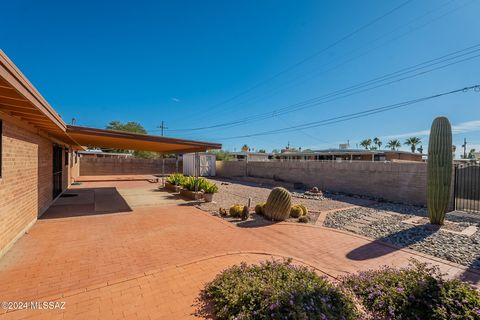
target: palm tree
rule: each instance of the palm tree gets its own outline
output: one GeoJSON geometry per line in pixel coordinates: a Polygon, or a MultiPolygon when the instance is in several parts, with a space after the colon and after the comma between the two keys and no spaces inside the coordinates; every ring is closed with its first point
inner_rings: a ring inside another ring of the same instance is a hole
{"type": "Polygon", "coordinates": [[[365,139],[361,141],[360,144],[363,147],[368,150],[369,146],[371,145],[372,141],[371,139],[365,139]]]}
{"type": "Polygon", "coordinates": [[[393,139],[391,140],[387,143],[386,147],[390,148],[392,150],[396,150],[401,147],[401,142],[397,139],[393,139]]]}
{"type": "Polygon", "coordinates": [[[377,137],[376,136],[373,140],[373,142],[378,148],[380,150],[382,144],[383,144],[381,140],[377,137]]]}
{"type": "Polygon", "coordinates": [[[409,145],[411,149],[412,153],[414,153],[416,149],[416,146],[421,143],[421,138],[417,137],[410,137],[409,139],[408,137],[404,143],[405,145],[409,145]]]}
{"type": "Polygon", "coordinates": [[[241,151],[245,152],[249,151],[249,148],[247,144],[244,144],[241,149],[241,151]]]}

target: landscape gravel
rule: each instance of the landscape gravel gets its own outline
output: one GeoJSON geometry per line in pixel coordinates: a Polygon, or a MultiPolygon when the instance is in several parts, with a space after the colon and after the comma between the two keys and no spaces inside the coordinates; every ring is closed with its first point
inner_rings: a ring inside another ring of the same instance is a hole
{"type": "MultiPolygon", "coordinates": [[[[376,239],[401,247],[407,247],[416,251],[431,255],[480,270],[480,228],[471,236],[454,233],[446,231],[444,226],[440,228],[427,224],[413,225],[401,222],[409,218],[426,216],[425,208],[392,204],[386,204],[382,203],[369,208],[363,207],[344,210],[328,214],[323,224],[327,227],[353,231],[347,226],[356,225],[361,225],[357,233],[371,238],[376,239]],[[415,214],[406,214],[410,212],[415,214]]],[[[472,225],[480,227],[480,218],[463,219],[453,215],[447,215],[447,224],[456,224],[457,226],[447,228],[460,230],[472,225]]]]}

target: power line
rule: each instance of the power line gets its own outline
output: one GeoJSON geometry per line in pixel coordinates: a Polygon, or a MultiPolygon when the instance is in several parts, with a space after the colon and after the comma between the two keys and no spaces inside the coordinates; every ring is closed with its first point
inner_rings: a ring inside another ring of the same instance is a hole
{"type": "MultiPolygon", "coordinates": [[[[244,95],[265,84],[270,82],[275,79],[284,74],[311,60],[321,54],[336,46],[346,40],[352,37],[358,33],[371,26],[397,11],[412,1],[413,0],[407,0],[387,12],[363,25],[323,48],[295,63],[277,73],[272,76],[233,96],[219,103],[208,108],[208,110],[215,109],[232,101],[244,95]]],[[[199,112],[192,115],[195,116],[204,112],[199,112]]]]}
{"type": "Polygon", "coordinates": [[[195,131],[225,127],[231,127],[248,122],[253,122],[304,109],[323,104],[358,94],[391,84],[415,77],[473,59],[478,58],[480,54],[471,56],[472,54],[480,52],[480,43],[472,46],[432,59],[407,67],[398,70],[363,82],[316,97],[282,107],[275,110],[254,115],[233,121],[208,126],[186,129],[175,129],[169,131],[195,131]],[[419,71],[430,67],[434,68],[419,71]]]}
{"type": "Polygon", "coordinates": [[[269,135],[281,132],[282,133],[292,132],[298,129],[309,129],[318,127],[337,123],[368,116],[379,113],[408,106],[414,104],[437,98],[461,92],[466,92],[470,90],[480,91],[480,84],[466,87],[425,97],[415,99],[402,102],[365,110],[358,112],[343,115],[323,120],[305,123],[293,126],[250,134],[216,139],[217,140],[227,140],[252,137],[265,135],[269,135]]]}

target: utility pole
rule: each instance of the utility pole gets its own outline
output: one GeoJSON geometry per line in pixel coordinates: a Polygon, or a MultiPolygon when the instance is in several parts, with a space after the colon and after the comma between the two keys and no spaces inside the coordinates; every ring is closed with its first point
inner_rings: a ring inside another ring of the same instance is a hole
{"type": "Polygon", "coordinates": [[[159,127],[161,130],[161,136],[164,136],[164,129],[168,129],[168,127],[166,127],[163,120],[162,119],[161,124],[159,127]]]}
{"type": "Polygon", "coordinates": [[[464,150],[464,154],[463,158],[466,159],[467,157],[467,150],[466,152],[467,148],[467,141],[465,137],[464,140],[464,144],[462,146],[464,150]]]}

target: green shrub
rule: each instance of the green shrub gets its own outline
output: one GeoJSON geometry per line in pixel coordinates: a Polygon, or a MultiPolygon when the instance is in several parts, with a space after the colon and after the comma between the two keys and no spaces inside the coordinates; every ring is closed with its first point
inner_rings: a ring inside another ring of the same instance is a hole
{"type": "Polygon", "coordinates": [[[166,179],[166,182],[171,184],[173,185],[180,186],[185,179],[186,178],[183,174],[177,173],[172,173],[174,174],[170,174],[166,179]]]}
{"type": "Polygon", "coordinates": [[[303,223],[308,223],[309,221],[309,220],[308,216],[301,216],[300,218],[299,216],[298,222],[303,223]]]}
{"type": "Polygon", "coordinates": [[[244,263],[238,266],[234,266],[222,272],[210,283],[205,287],[204,296],[212,303],[214,315],[219,319],[342,319],[349,320],[358,318],[358,312],[350,295],[337,288],[307,268],[292,265],[289,261],[280,262],[269,261],[256,265],[248,265],[244,263]]]}
{"type": "Polygon", "coordinates": [[[201,189],[206,193],[213,194],[218,192],[218,187],[215,183],[205,180],[203,184],[202,186],[201,184],[201,189]]]}
{"type": "Polygon", "coordinates": [[[437,319],[441,320],[454,319],[480,319],[480,294],[467,284],[457,280],[444,280],[436,268],[430,268],[418,262],[414,262],[411,266],[401,269],[396,269],[385,267],[378,270],[372,270],[345,277],[341,283],[351,289],[367,310],[371,312],[374,318],[383,319],[437,319]]]}
{"type": "Polygon", "coordinates": [[[201,191],[207,181],[203,178],[199,177],[198,178],[189,176],[184,178],[181,184],[181,186],[190,191],[196,191],[194,190],[201,191]]]}
{"type": "Polygon", "coordinates": [[[291,207],[290,216],[290,217],[294,218],[298,218],[303,215],[303,211],[301,207],[298,205],[294,205],[291,207]]]}
{"type": "Polygon", "coordinates": [[[263,215],[264,211],[264,209],[265,203],[260,203],[255,206],[255,213],[259,215],[263,215]]]}
{"type": "Polygon", "coordinates": [[[243,210],[243,206],[239,204],[235,204],[231,206],[229,210],[229,215],[232,217],[240,217],[242,214],[243,210]]]}

